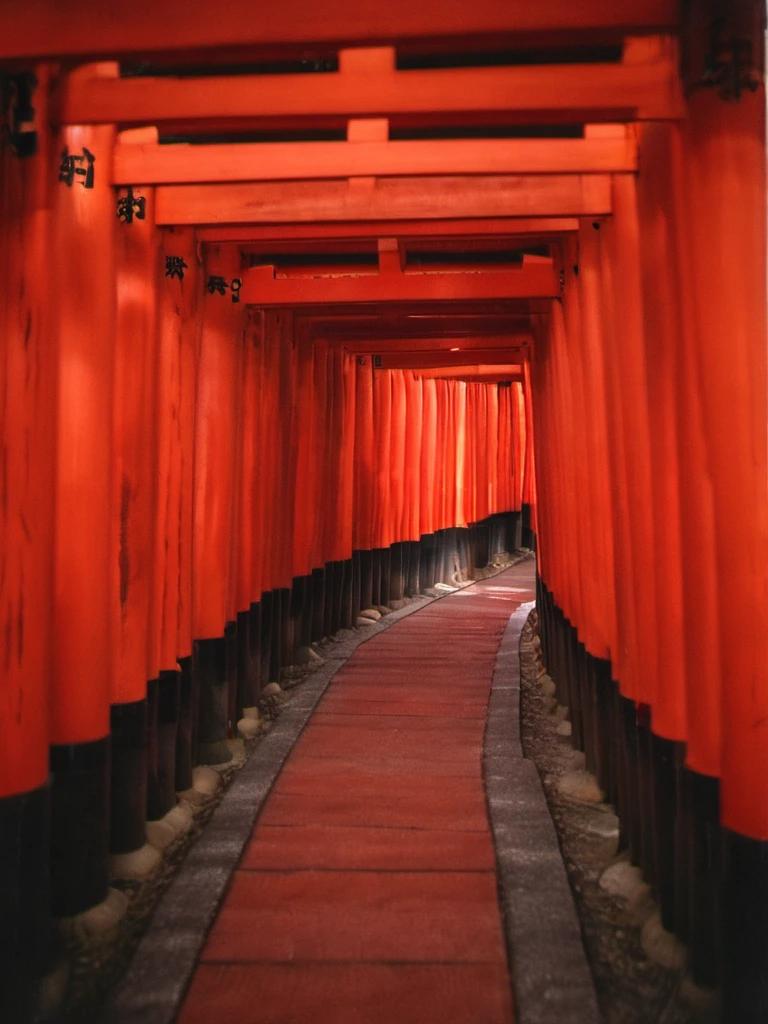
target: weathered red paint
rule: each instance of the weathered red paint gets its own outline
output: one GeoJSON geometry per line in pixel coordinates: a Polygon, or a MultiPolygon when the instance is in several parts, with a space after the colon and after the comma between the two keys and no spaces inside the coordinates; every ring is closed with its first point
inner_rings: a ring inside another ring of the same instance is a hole
{"type": "Polygon", "coordinates": [[[116,138],[113,126],[63,128],[56,140],[57,153],[67,146],[73,155],[87,148],[99,161],[93,189],[57,182],[54,187],[52,249],[63,257],[55,260],[51,276],[55,295],[58,348],[56,511],[54,535],[54,638],[51,713],[53,743],[70,744],[99,740],[109,733],[109,706],[113,677],[113,598],[117,567],[114,561],[111,530],[113,457],[112,432],[115,348],[115,233],[117,226],[115,196],[109,184],[109,163],[116,138]]]}
{"type": "Polygon", "coordinates": [[[159,362],[158,305],[161,242],[152,217],[153,189],[135,189],[146,200],[148,218],[116,225],[116,274],[115,387],[113,489],[114,550],[110,561],[118,570],[114,615],[115,672],[112,687],[113,703],[133,702],[145,698],[147,680],[157,677],[160,667],[164,566],[159,560],[167,522],[168,434],[161,412],[165,391],[172,385],[168,374],[159,362]]]}
{"type": "MultiPolygon", "coordinates": [[[[55,450],[56,359],[51,340],[55,322],[43,270],[49,253],[53,151],[43,133],[39,152],[22,164],[7,146],[0,148],[0,326],[0,433],[3,453],[0,480],[0,776],[0,798],[26,792],[44,784],[48,774],[51,669],[55,450]]],[[[41,65],[35,68],[43,93],[37,112],[43,123],[47,114],[45,91],[49,78],[48,67],[41,65]]]]}

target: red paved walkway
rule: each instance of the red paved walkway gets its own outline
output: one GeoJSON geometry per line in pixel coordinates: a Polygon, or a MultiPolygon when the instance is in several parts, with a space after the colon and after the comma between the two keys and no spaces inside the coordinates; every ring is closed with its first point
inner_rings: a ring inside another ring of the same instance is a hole
{"type": "Polygon", "coordinates": [[[481,760],[486,708],[497,650],[509,616],[528,595],[515,592],[503,576],[476,584],[425,608],[362,645],[334,679],[276,783],[210,935],[179,1018],[180,1024],[512,1024],[510,987],[496,888],[494,852],[486,812],[481,760]]]}

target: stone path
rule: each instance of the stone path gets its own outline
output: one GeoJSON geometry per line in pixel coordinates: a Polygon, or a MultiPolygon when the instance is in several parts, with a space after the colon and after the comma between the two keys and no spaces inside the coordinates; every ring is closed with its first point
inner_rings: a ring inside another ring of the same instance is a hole
{"type": "Polygon", "coordinates": [[[513,1024],[512,998],[497,892],[496,866],[482,775],[483,736],[492,675],[499,644],[510,614],[529,596],[497,577],[470,586],[403,620],[361,646],[334,679],[274,785],[209,936],[178,1019],[179,1024],[513,1024]]]}

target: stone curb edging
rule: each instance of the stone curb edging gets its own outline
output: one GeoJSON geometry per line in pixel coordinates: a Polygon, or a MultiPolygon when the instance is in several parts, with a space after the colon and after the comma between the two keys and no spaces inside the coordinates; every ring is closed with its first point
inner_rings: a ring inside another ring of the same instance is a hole
{"type": "Polygon", "coordinates": [[[512,980],[515,1024],[599,1024],[601,1018],[594,985],[583,944],[580,924],[554,826],[536,766],[523,755],[520,734],[520,669],[519,646],[522,629],[535,603],[529,601],[512,614],[502,637],[493,676],[484,743],[484,775],[489,815],[495,845],[505,936],[512,980]]]}
{"type": "MultiPolygon", "coordinates": [[[[366,627],[350,651],[347,644],[345,655],[335,658],[327,651],[324,662],[298,687],[291,690],[291,698],[270,731],[260,741],[223,796],[206,827],[189,850],[178,873],[161,898],[126,971],[108,997],[98,1017],[100,1024],[171,1024],[178,1013],[208,933],[260,813],[280,771],[332,679],[358,646],[433,602],[452,596],[450,592],[434,597],[419,595],[411,604],[366,627]]],[[[533,556],[524,554],[494,576],[533,556]]],[[[456,592],[481,581],[472,581],[456,587],[456,592]]]]}

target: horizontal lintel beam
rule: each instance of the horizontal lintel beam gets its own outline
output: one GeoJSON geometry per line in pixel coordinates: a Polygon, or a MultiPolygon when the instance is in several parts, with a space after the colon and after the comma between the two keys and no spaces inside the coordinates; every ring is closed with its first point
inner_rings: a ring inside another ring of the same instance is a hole
{"type": "Polygon", "coordinates": [[[481,364],[471,367],[464,367],[459,370],[455,367],[447,366],[412,370],[415,376],[428,378],[464,381],[478,383],[497,383],[508,380],[522,383],[524,379],[521,366],[517,364],[503,365],[489,364],[491,365],[481,364]]]}
{"type": "Polygon", "coordinates": [[[551,261],[542,260],[534,262],[525,261],[519,269],[503,272],[467,273],[408,273],[384,272],[374,275],[327,278],[275,278],[273,267],[255,267],[245,270],[242,275],[241,300],[250,304],[292,306],[402,301],[411,302],[434,302],[521,298],[549,298],[560,294],[560,286],[551,261]]]}
{"type": "Polygon", "coordinates": [[[390,344],[401,339],[411,339],[416,347],[436,341],[443,343],[451,339],[450,345],[460,344],[469,337],[491,337],[502,334],[507,338],[518,332],[531,333],[529,307],[534,306],[548,307],[550,300],[513,300],[512,305],[526,309],[500,315],[469,315],[456,312],[453,305],[448,313],[444,310],[435,315],[434,307],[421,306],[416,317],[408,313],[396,313],[390,308],[384,317],[376,316],[367,306],[351,318],[346,310],[333,309],[330,313],[299,312],[296,323],[307,323],[313,337],[322,338],[332,343],[352,344],[384,342],[390,344]]]}
{"type": "Polygon", "coordinates": [[[453,217],[574,217],[607,215],[611,212],[610,175],[530,175],[353,179],[347,181],[273,182],[237,184],[177,185],[158,186],[156,193],[156,222],[161,225],[191,225],[247,223],[285,223],[335,221],[438,219],[453,217]]]}
{"type": "Polygon", "coordinates": [[[476,335],[499,334],[520,330],[531,331],[531,314],[544,316],[550,311],[551,299],[516,299],[501,302],[452,304],[450,309],[437,307],[430,303],[384,304],[361,307],[339,307],[299,310],[296,315],[297,324],[307,324],[313,337],[344,342],[372,339],[389,340],[407,337],[420,338],[463,338],[476,335]]]}
{"type": "Polygon", "coordinates": [[[344,340],[343,344],[350,352],[389,355],[401,352],[440,354],[445,355],[458,347],[459,352],[496,351],[512,348],[528,348],[532,343],[533,337],[530,332],[511,332],[504,335],[492,335],[467,338],[452,337],[432,338],[405,337],[390,339],[370,339],[366,336],[360,340],[344,340]]]}
{"type": "Polygon", "coordinates": [[[519,218],[510,217],[457,219],[450,220],[438,219],[431,220],[371,221],[306,224],[221,224],[200,227],[196,235],[201,242],[214,244],[237,243],[243,245],[262,246],[277,243],[356,239],[374,240],[385,235],[402,239],[439,238],[481,238],[485,236],[519,238],[528,245],[530,238],[551,240],[564,233],[573,233],[579,230],[579,219],[563,217],[519,218]]]}
{"type": "Polygon", "coordinates": [[[329,0],[313,5],[303,0],[283,0],[266,8],[249,0],[229,0],[224,12],[212,8],[209,0],[185,0],[182,7],[171,0],[134,0],[129,4],[107,3],[102,0],[27,0],[23,3],[0,3],[0,58],[73,55],[104,57],[191,49],[277,47],[301,44],[305,51],[313,42],[365,44],[372,40],[400,40],[455,36],[463,42],[468,35],[511,33],[542,33],[603,30],[615,34],[638,30],[673,30],[680,19],[677,0],[539,0],[538,4],[525,0],[441,0],[438,21],[433,7],[408,0],[391,0],[384,4],[361,4],[359,0],[329,0]]]}
{"type": "Polygon", "coordinates": [[[684,110],[674,45],[662,39],[657,47],[645,46],[639,58],[612,63],[535,65],[396,71],[394,50],[387,48],[342,51],[339,71],[321,74],[213,76],[203,78],[64,76],[55,99],[56,120],[62,124],[114,123],[126,126],[195,123],[208,120],[249,121],[396,116],[418,116],[496,113],[513,118],[544,111],[550,121],[614,121],[679,118],[684,110]]]}
{"type": "Polygon", "coordinates": [[[510,347],[506,349],[491,350],[426,352],[400,352],[377,355],[374,366],[384,369],[426,369],[436,367],[462,367],[493,363],[500,365],[520,363],[527,351],[520,347],[510,347]]]}
{"type": "Polygon", "coordinates": [[[201,145],[119,144],[115,146],[113,182],[118,185],[236,182],[323,179],[381,176],[609,173],[635,171],[637,166],[636,142],[630,135],[622,138],[395,141],[360,143],[338,142],[300,143],[240,143],[201,145]]]}

